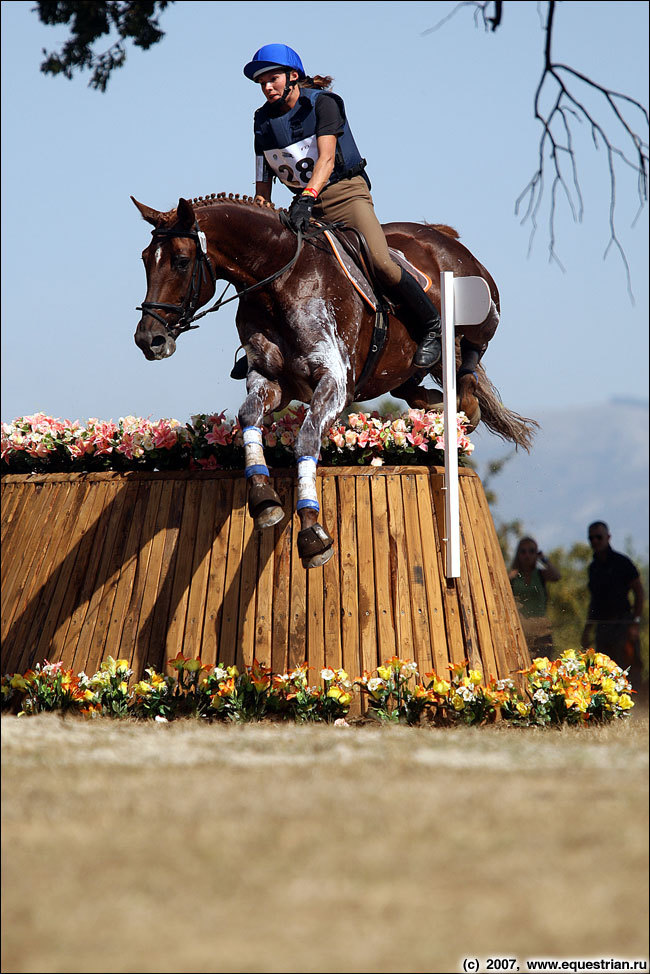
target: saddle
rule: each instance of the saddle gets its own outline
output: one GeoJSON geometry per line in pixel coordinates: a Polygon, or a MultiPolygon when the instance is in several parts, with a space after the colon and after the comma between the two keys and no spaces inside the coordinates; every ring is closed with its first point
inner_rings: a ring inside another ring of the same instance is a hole
{"type": "MultiPolygon", "coordinates": [[[[312,221],[322,228],[323,235],[328,242],[337,261],[352,285],[366,303],[377,313],[383,304],[391,304],[373,279],[369,269],[370,264],[367,258],[367,244],[363,235],[357,229],[340,226],[323,224],[318,221],[312,221]]],[[[401,251],[388,247],[392,259],[414,277],[425,293],[431,288],[431,279],[408,260],[401,251]]]]}
{"type": "MultiPolygon", "coordinates": [[[[378,359],[385,345],[388,331],[388,309],[395,311],[393,304],[381,290],[370,274],[367,243],[362,233],[356,229],[339,225],[322,223],[314,220],[318,230],[325,237],[336,259],[349,281],[364,301],[375,313],[375,321],[368,355],[355,386],[355,398],[359,399],[363,388],[369,376],[373,373],[378,359]]],[[[431,288],[431,279],[411,263],[402,252],[388,247],[391,258],[407,272],[413,276],[425,293],[431,288]]]]}

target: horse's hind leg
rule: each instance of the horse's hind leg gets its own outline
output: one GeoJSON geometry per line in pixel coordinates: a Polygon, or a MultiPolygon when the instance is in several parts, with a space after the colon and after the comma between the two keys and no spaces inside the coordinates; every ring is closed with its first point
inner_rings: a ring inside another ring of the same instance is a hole
{"type": "Polygon", "coordinates": [[[442,392],[438,389],[428,389],[420,384],[420,379],[416,377],[412,377],[400,386],[391,390],[391,395],[404,400],[411,408],[418,409],[422,409],[426,411],[433,410],[442,410],[443,406],[443,397],[442,392]]]}
{"type": "Polygon", "coordinates": [[[279,385],[266,379],[252,369],[248,374],[247,381],[248,394],[239,411],[239,421],[243,432],[246,472],[246,477],[249,482],[248,507],[257,529],[269,528],[283,519],[284,513],[280,499],[270,483],[269,472],[264,459],[261,425],[265,414],[279,407],[281,400],[281,391],[279,385]]]}
{"type": "Polygon", "coordinates": [[[333,554],[333,539],[318,521],[320,508],[316,492],[316,471],[323,433],[334,421],[345,405],[345,391],[342,381],[327,373],[319,381],[295,442],[294,451],[298,467],[298,495],[297,510],[301,527],[298,537],[298,551],[305,568],[319,567],[327,562],[333,554]]]}

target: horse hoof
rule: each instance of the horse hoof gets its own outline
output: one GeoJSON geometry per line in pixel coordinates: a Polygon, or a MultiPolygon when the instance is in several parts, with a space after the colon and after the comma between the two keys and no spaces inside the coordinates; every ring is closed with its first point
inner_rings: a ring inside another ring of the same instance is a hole
{"type": "Polygon", "coordinates": [[[284,512],[283,508],[276,505],[269,505],[254,517],[255,528],[259,530],[267,529],[279,523],[284,517],[284,512]]]}
{"type": "Polygon", "coordinates": [[[300,531],[297,538],[298,552],[304,568],[308,569],[322,566],[330,559],[333,553],[333,540],[320,524],[316,523],[311,526],[300,531]]]}
{"type": "Polygon", "coordinates": [[[329,561],[333,554],[333,548],[331,547],[320,554],[310,558],[301,558],[302,564],[305,569],[309,569],[323,566],[323,565],[329,561]]]}
{"type": "Polygon", "coordinates": [[[273,526],[283,519],[284,513],[279,496],[269,484],[251,485],[248,502],[249,512],[254,521],[256,529],[262,530],[273,526]]]}
{"type": "Polygon", "coordinates": [[[481,413],[478,401],[474,398],[469,404],[465,403],[466,408],[462,408],[463,404],[459,404],[459,411],[463,411],[467,417],[468,421],[467,432],[470,433],[476,429],[481,419],[481,413]]]}

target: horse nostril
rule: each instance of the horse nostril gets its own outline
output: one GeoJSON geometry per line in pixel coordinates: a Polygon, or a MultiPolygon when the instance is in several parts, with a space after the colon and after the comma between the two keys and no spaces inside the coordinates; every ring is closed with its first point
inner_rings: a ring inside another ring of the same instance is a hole
{"type": "Polygon", "coordinates": [[[150,344],[152,348],[154,348],[165,344],[166,340],[164,336],[159,335],[155,335],[152,339],[150,344]]]}

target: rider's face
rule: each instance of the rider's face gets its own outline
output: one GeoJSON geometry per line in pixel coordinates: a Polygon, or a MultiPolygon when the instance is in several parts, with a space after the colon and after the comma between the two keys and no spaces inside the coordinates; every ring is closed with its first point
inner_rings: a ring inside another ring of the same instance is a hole
{"type": "MultiPolygon", "coordinates": [[[[272,103],[276,103],[282,98],[287,81],[286,72],[273,69],[264,73],[257,79],[264,95],[268,102],[272,103]]],[[[289,80],[294,81],[298,80],[298,75],[296,71],[291,71],[289,80]]]]}

